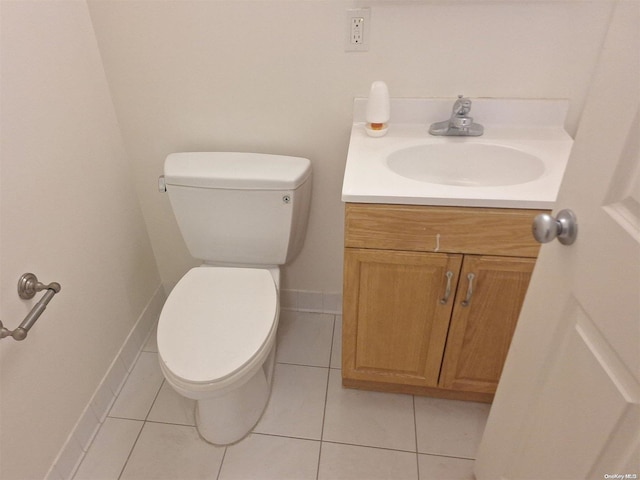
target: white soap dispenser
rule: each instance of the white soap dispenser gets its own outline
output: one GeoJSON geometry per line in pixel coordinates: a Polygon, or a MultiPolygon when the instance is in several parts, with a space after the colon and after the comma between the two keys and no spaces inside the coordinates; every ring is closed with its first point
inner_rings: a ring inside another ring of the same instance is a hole
{"type": "Polygon", "coordinates": [[[384,81],[376,81],[372,83],[367,105],[366,114],[366,122],[365,129],[368,135],[374,137],[382,137],[387,133],[390,116],[390,100],[388,87],[384,81]]]}

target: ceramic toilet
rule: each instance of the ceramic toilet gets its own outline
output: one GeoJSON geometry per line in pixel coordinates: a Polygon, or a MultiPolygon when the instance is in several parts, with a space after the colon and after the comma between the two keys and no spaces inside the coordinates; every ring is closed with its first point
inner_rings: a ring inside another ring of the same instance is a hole
{"type": "Polygon", "coordinates": [[[170,154],[165,161],[164,180],[173,211],[186,244],[192,256],[203,261],[202,265],[187,272],[170,293],[160,315],[157,336],[160,365],[167,382],[181,395],[196,400],[196,426],[203,439],[215,444],[231,444],[243,438],[259,420],[266,406],[271,389],[279,311],[279,267],[295,257],[304,243],[311,193],[311,166],[309,160],[296,157],[247,153],[198,152],[170,154]]]}

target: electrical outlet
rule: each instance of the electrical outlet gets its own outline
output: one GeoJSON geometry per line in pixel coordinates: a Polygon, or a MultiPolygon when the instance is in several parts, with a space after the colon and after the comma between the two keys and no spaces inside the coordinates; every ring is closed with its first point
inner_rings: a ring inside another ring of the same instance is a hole
{"type": "Polygon", "coordinates": [[[368,51],[369,47],[370,27],[370,8],[361,8],[357,9],[347,9],[346,16],[347,23],[346,28],[345,51],[350,52],[355,52],[368,51]]]}

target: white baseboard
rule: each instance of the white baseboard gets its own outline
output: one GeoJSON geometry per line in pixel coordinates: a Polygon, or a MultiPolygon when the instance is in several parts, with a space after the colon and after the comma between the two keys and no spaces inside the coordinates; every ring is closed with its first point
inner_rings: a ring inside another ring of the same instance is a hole
{"type": "Polygon", "coordinates": [[[83,412],[46,476],[46,480],[70,480],[80,464],[127,378],[145,344],[147,339],[158,319],[166,298],[164,290],[161,284],[157,289],[133,327],[83,412]]]}
{"type": "Polygon", "coordinates": [[[333,293],[299,290],[281,290],[280,305],[283,310],[292,310],[306,312],[312,312],[334,314],[342,314],[342,293],[333,293]]]}

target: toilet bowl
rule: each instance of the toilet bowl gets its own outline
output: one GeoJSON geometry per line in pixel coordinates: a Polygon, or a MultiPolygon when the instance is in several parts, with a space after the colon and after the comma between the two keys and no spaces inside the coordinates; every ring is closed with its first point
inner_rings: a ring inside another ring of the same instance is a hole
{"type": "Polygon", "coordinates": [[[168,383],[181,395],[196,400],[196,422],[200,435],[207,441],[217,444],[231,444],[244,437],[260,418],[269,397],[274,361],[279,308],[276,281],[271,271],[264,269],[201,266],[192,269],[180,280],[167,299],[158,322],[158,352],[161,369],[168,383]]]}
{"type": "Polygon", "coordinates": [[[211,443],[222,445],[234,443],[246,436],[259,420],[268,402],[272,382],[279,315],[279,267],[294,257],[303,245],[310,200],[311,168],[309,159],[261,154],[206,152],[171,154],[165,162],[165,185],[180,229],[191,255],[204,261],[202,266],[191,269],[180,279],[167,298],[158,322],[158,353],[161,369],[168,384],[182,396],[196,400],[196,426],[202,438],[211,443]]]}

